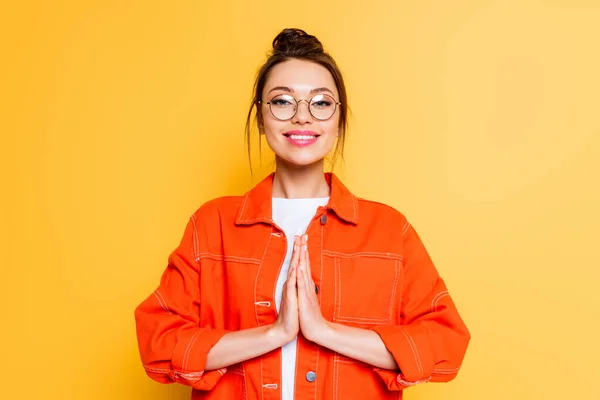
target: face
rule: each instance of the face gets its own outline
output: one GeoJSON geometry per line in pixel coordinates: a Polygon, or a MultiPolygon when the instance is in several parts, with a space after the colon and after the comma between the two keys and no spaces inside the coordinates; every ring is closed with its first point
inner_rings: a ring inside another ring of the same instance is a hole
{"type": "Polygon", "coordinates": [[[259,106],[262,113],[263,121],[261,133],[265,134],[267,142],[277,157],[277,163],[282,162],[292,166],[306,166],[322,162],[325,157],[333,148],[338,134],[339,118],[339,106],[331,105],[331,101],[338,102],[339,98],[338,92],[332,76],[326,68],[318,64],[304,60],[293,59],[278,64],[271,69],[262,94],[262,102],[259,106]],[[271,106],[280,118],[286,117],[286,113],[294,107],[289,95],[297,100],[297,111],[292,118],[285,120],[277,119],[270,110],[268,102],[272,102],[271,106]],[[335,112],[331,117],[325,120],[321,120],[314,117],[309,110],[309,104],[314,97],[311,107],[314,116],[321,118],[326,114],[329,107],[335,107],[335,112]]]}

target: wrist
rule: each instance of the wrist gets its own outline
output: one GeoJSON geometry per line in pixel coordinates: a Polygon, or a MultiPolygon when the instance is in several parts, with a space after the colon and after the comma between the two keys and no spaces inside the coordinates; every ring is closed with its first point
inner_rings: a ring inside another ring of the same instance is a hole
{"type": "Polygon", "coordinates": [[[335,339],[335,324],[326,320],[323,320],[323,323],[320,329],[316,330],[315,334],[311,341],[322,346],[329,348],[328,344],[332,343],[335,339]]]}
{"type": "Polygon", "coordinates": [[[275,348],[280,347],[292,341],[293,337],[289,337],[285,332],[280,325],[276,323],[269,325],[266,331],[266,335],[267,339],[275,348]]]}

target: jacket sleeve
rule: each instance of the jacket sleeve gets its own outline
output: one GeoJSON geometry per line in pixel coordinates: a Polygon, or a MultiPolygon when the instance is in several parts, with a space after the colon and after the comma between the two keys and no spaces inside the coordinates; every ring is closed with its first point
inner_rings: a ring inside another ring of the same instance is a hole
{"type": "Polygon", "coordinates": [[[184,235],[179,246],[170,255],[167,268],[162,275],[159,287],[135,309],[135,315],[138,344],[143,365],[148,376],[161,383],[170,383],[177,382],[201,390],[211,390],[226,371],[225,367],[219,370],[204,371],[208,352],[227,331],[211,326],[200,326],[200,269],[193,253],[197,251],[198,241],[195,216],[192,216],[186,227],[184,235]]]}
{"type": "Polygon", "coordinates": [[[379,335],[399,366],[400,372],[375,368],[376,373],[382,378],[389,390],[401,390],[422,382],[446,382],[452,380],[457,374],[461,366],[470,338],[470,333],[459,315],[446,287],[418,235],[409,223],[405,222],[402,230],[403,238],[403,265],[402,288],[399,294],[401,321],[400,325],[381,325],[373,328],[379,335]]]}

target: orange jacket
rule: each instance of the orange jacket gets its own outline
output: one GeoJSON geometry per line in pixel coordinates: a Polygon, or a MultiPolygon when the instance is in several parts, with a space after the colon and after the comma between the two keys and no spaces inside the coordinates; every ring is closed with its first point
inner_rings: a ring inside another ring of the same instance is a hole
{"type": "MultiPolygon", "coordinates": [[[[416,232],[403,215],[389,206],[355,197],[333,174],[327,173],[326,178],[331,187],[330,201],[326,207],[319,207],[308,228],[310,262],[324,319],[377,332],[399,366],[399,371],[383,370],[349,358],[308,341],[298,334],[295,399],[400,399],[404,388],[422,382],[451,380],[456,376],[463,360],[470,336],[428,254],[416,232]]],[[[225,197],[207,202],[191,217],[180,245],[171,255],[158,287],[135,311],[139,349],[145,370],[152,379],[164,383],[178,382],[193,387],[192,399],[280,399],[281,349],[230,367],[211,371],[204,371],[207,354],[226,332],[272,324],[277,318],[274,298],[276,282],[287,248],[285,235],[271,219],[271,193],[273,178],[272,174],[243,196],[225,197]]]]}

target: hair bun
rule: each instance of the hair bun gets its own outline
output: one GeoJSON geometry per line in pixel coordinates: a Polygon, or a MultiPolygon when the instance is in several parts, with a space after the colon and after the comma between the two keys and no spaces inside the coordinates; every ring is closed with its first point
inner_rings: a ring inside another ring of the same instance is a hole
{"type": "Polygon", "coordinates": [[[290,57],[296,57],[309,54],[322,53],[324,52],[322,44],[315,36],[307,34],[306,32],[300,29],[292,28],[288,28],[283,30],[277,35],[273,41],[273,50],[275,54],[281,54],[290,57]]]}

